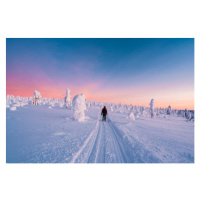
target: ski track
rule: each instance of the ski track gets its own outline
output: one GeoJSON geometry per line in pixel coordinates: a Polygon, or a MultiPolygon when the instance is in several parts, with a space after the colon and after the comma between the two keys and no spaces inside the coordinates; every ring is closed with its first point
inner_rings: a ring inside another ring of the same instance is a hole
{"type": "Polygon", "coordinates": [[[133,162],[141,163],[153,161],[158,162],[162,162],[157,158],[149,151],[145,149],[144,145],[137,140],[134,136],[123,132],[123,131],[118,129],[110,119],[111,118],[107,117],[107,122],[101,121],[101,116],[99,112],[98,119],[96,125],[94,129],[85,141],[83,145],[73,157],[70,163],[129,163],[135,163],[133,162]]]}
{"type": "Polygon", "coordinates": [[[99,130],[98,132],[99,126],[99,119],[98,119],[94,130],[93,130],[85,141],[83,145],[76,154],[75,154],[70,162],[73,163],[75,162],[83,151],[86,146],[87,146],[89,142],[92,143],[96,140],[92,139],[97,133],[98,135],[99,130]]]}

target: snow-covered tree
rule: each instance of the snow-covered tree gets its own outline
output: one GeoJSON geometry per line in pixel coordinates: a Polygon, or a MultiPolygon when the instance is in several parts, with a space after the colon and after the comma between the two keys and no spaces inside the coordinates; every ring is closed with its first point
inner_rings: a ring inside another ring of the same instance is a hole
{"type": "Polygon", "coordinates": [[[110,109],[110,111],[113,112],[113,106],[111,104],[110,109]]]}
{"type": "Polygon", "coordinates": [[[35,90],[34,93],[34,95],[32,103],[34,105],[39,105],[41,102],[41,96],[40,92],[39,92],[35,90]]]}
{"type": "Polygon", "coordinates": [[[85,117],[85,113],[84,112],[86,109],[85,99],[85,95],[83,94],[77,94],[73,99],[72,103],[73,107],[73,119],[79,121],[84,121],[85,117]]]}
{"type": "Polygon", "coordinates": [[[145,114],[145,108],[146,107],[142,106],[140,108],[141,115],[144,116],[145,114]]]}
{"type": "Polygon", "coordinates": [[[66,92],[65,101],[66,107],[70,107],[72,104],[71,100],[70,97],[71,99],[70,91],[67,87],[66,92]]]}
{"type": "Polygon", "coordinates": [[[6,107],[9,108],[11,106],[8,104],[11,104],[10,96],[8,94],[6,97],[6,107]]]}
{"type": "Polygon", "coordinates": [[[171,115],[172,112],[170,104],[167,109],[167,115],[171,115]]]}
{"type": "Polygon", "coordinates": [[[162,108],[159,109],[159,114],[164,114],[164,109],[162,108]]]}
{"type": "Polygon", "coordinates": [[[154,99],[151,99],[150,106],[150,110],[151,118],[154,118],[155,117],[154,110],[154,99]]]}
{"type": "Polygon", "coordinates": [[[6,97],[6,103],[8,103],[10,99],[10,96],[8,94],[6,97]]]}
{"type": "Polygon", "coordinates": [[[134,110],[133,107],[132,107],[129,114],[128,113],[128,118],[134,120],[135,120],[135,118],[133,110],[134,110]]]}
{"type": "Polygon", "coordinates": [[[192,116],[190,112],[186,109],[185,110],[185,115],[186,119],[191,120],[192,116]]]}
{"type": "Polygon", "coordinates": [[[160,115],[160,111],[157,107],[156,112],[156,116],[159,116],[160,115]]]}

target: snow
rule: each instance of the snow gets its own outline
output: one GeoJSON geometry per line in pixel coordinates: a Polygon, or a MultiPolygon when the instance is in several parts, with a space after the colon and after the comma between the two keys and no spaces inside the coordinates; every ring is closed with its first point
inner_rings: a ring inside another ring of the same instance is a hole
{"type": "Polygon", "coordinates": [[[42,97],[41,96],[40,92],[39,92],[35,90],[34,92],[34,96],[38,98],[42,97]]]}
{"type": "Polygon", "coordinates": [[[150,106],[151,119],[152,118],[156,117],[155,116],[154,111],[154,99],[151,99],[150,106]]]}
{"type": "MultiPolygon", "coordinates": [[[[65,100],[51,99],[41,99],[47,104],[36,106],[29,104],[31,98],[17,99],[13,97],[10,104],[11,108],[7,108],[6,139],[6,155],[7,163],[101,163],[194,163],[194,122],[177,115],[158,114],[153,120],[149,114],[140,113],[151,108],[138,107],[126,106],[112,104],[113,112],[108,109],[107,122],[102,122],[99,106],[104,106],[104,104],[99,102],[89,102],[91,106],[86,109],[85,100],[85,96],[81,94],[74,96],[73,103],[73,109],[67,109],[60,106],[65,100]],[[16,111],[12,112],[12,107],[13,101],[25,103],[23,107],[18,107],[16,111]],[[139,118],[132,119],[127,117],[130,113],[135,113],[139,111],[139,118]],[[118,105],[123,112],[118,112],[118,105]],[[56,105],[52,108],[50,104],[56,105]]],[[[105,104],[105,106],[111,109],[111,104],[105,104]]]]}
{"type": "Polygon", "coordinates": [[[85,115],[84,111],[86,110],[85,97],[85,95],[83,94],[80,94],[76,95],[73,99],[72,103],[73,107],[73,119],[76,120],[80,122],[85,120],[85,115]]]}
{"type": "Polygon", "coordinates": [[[65,99],[66,107],[70,107],[72,103],[71,100],[70,90],[67,88],[66,90],[66,94],[65,99]]]}
{"type": "Polygon", "coordinates": [[[150,109],[154,109],[154,99],[151,99],[150,105],[150,109]]]}
{"type": "Polygon", "coordinates": [[[11,111],[15,111],[16,109],[17,108],[13,106],[11,107],[10,108],[11,111]]]}
{"type": "Polygon", "coordinates": [[[20,103],[18,102],[12,105],[15,107],[20,107],[20,103]]]}
{"type": "Polygon", "coordinates": [[[171,115],[171,106],[169,105],[167,109],[167,114],[170,115],[171,115]]]}
{"type": "Polygon", "coordinates": [[[132,107],[128,116],[129,118],[130,119],[135,120],[135,117],[133,111],[133,107],[132,107]]]}
{"type": "Polygon", "coordinates": [[[37,105],[39,105],[41,102],[41,96],[40,92],[39,92],[35,90],[34,93],[34,95],[32,104],[37,105]]]}

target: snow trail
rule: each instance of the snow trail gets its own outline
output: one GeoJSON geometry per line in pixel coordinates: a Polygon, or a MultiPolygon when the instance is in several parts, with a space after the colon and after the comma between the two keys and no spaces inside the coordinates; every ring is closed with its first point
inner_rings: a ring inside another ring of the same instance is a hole
{"type": "Polygon", "coordinates": [[[110,152],[111,150],[113,156],[114,156],[113,160],[114,162],[125,163],[129,162],[128,158],[127,157],[125,152],[125,148],[124,144],[121,139],[120,137],[119,139],[119,131],[115,129],[113,124],[109,118],[108,119],[108,127],[110,131],[110,134],[109,134],[111,138],[112,143],[111,143],[113,148],[110,149],[110,152]]]}
{"type": "Polygon", "coordinates": [[[93,130],[85,141],[83,145],[76,154],[75,154],[70,162],[73,163],[76,161],[79,156],[83,151],[86,146],[87,146],[90,141],[91,143],[91,138],[95,136],[98,132],[97,130],[99,129],[99,119],[98,119],[94,130],[93,130]]]}
{"type": "Polygon", "coordinates": [[[127,163],[134,162],[133,153],[133,149],[132,144],[124,140],[125,133],[124,133],[116,127],[110,119],[111,118],[107,117],[107,122],[105,122],[101,121],[100,113],[99,112],[97,123],[95,128],[91,133],[82,146],[72,159],[71,162],[73,163],[77,162],[86,163],[127,163]],[[131,151],[132,153],[129,152],[131,151]]]}

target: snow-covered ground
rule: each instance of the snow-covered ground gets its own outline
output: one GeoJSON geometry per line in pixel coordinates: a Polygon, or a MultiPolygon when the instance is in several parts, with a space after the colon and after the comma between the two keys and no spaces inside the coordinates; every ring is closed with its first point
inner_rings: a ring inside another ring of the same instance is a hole
{"type": "Polygon", "coordinates": [[[102,122],[100,113],[102,105],[94,102],[90,103],[86,102],[87,108],[85,112],[85,120],[79,121],[73,119],[73,109],[68,107],[63,106],[62,102],[51,103],[47,98],[48,103],[41,103],[41,105],[31,105],[27,97],[26,102],[20,106],[16,106],[16,110],[10,109],[13,105],[13,102],[8,103],[7,110],[6,153],[7,163],[103,163],[194,163],[194,122],[178,116],[161,114],[152,119],[150,115],[136,114],[135,120],[128,117],[131,108],[125,107],[113,108],[115,105],[108,107],[108,111],[107,122],[102,122]]]}

